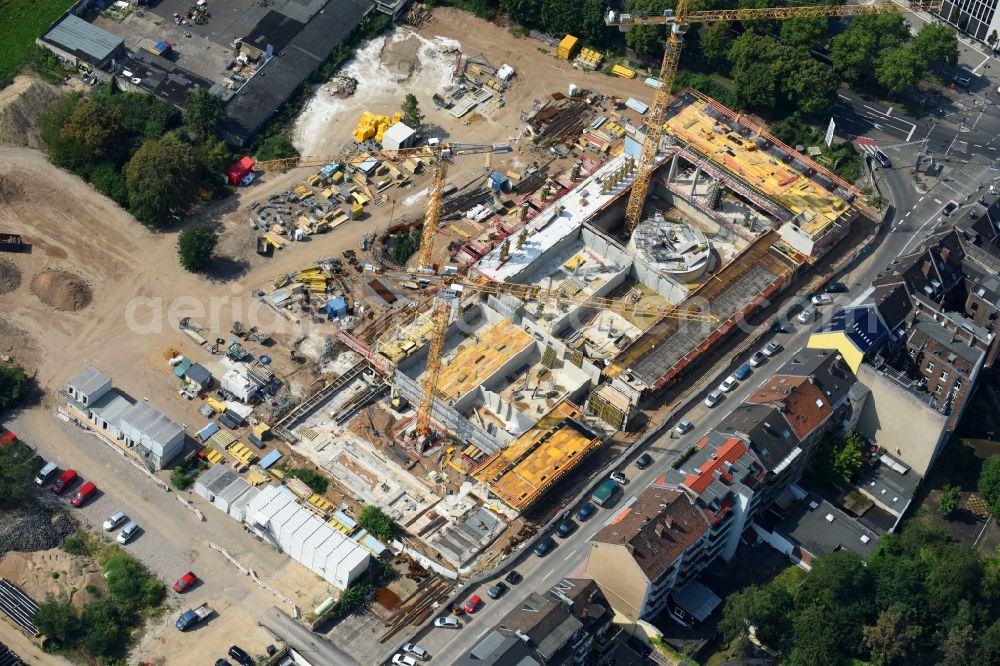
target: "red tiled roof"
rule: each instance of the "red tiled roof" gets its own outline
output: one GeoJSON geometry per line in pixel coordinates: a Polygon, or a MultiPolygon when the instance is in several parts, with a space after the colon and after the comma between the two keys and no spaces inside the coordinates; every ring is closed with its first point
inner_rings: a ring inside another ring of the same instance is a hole
{"type": "Polygon", "coordinates": [[[627,546],[631,556],[650,580],[658,580],[680,556],[709,529],[706,519],[684,492],[653,486],[640,494],[629,508],[618,515],[595,535],[594,541],[627,546]]]}
{"type": "Polygon", "coordinates": [[[798,439],[803,440],[828,418],[832,413],[832,406],[822,390],[805,377],[796,377],[777,375],[761,387],[746,400],[750,404],[779,403],[786,420],[798,439]]]}
{"type": "Polygon", "coordinates": [[[729,437],[725,443],[718,448],[714,458],[708,460],[694,473],[687,475],[683,484],[696,493],[701,495],[714,479],[714,471],[723,469],[725,464],[734,462],[746,454],[748,450],[746,444],[739,437],[729,437]]]}

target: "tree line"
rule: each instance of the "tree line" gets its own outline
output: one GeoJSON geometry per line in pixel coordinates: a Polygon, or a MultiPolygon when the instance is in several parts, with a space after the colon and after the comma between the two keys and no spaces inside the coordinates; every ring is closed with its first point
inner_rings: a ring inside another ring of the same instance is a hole
{"type": "Polygon", "coordinates": [[[885,534],[876,550],[866,559],[844,550],[816,560],[808,576],[780,576],[764,586],[751,586],[727,598],[719,628],[724,640],[734,641],[738,653],[749,651],[751,630],[758,640],[781,653],[781,661],[792,666],[845,666],[849,664],[970,666],[1000,663],[1000,555],[983,558],[973,548],[954,543],[945,531],[914,520],[899,534],[885,534]]]}
{"type": "Polygon", "coordinates": [[[153,230],[160,230],[179,218],[200,187],[211,196],[226,189],[222,173],[234,157],[219,136],[219,126],[224,114],[222,100],[202,89],[189,93],[183,113],[171,105],[149,94],[121,91],[112,79],[91,95],[73,93],[59,100],[40,118],[40,134],[52,162],[85,179],[101,192],[124,207],[141,223],[153,230]]]}

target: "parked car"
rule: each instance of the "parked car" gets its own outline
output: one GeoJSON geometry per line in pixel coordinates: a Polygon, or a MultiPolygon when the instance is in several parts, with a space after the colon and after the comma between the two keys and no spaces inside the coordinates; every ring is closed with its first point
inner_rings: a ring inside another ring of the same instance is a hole
{"type": "Polygon", "coordinates": [[[588,502],[582,505],[576,514],[576,519],[582,522],[586,521],[597,512],[597,508],[592,504],[588,502]]]}
{"type": "Polygon", "coordinates": [[[817,306],[829,304],[833,302],[833,298],[829,294],[823,293],[825,294],[818,294],[811,297],[811,304],[817,306]]]}
{"type": "Polygon", "coordinates": [[[614,471],[609,476],[610,479],[618,484],[623,486],[627,484],[628,480],[624,473],[620,471],[614,471]]]}
{"type": "Polygon", "coordinates": [[[488,589],[487,593],[490,598],[495,600],[502,596],[509,588],[504,582],[500,581],[488,589]]]}
{"type": "Polygon", "coordinates": [[[636,460],[635,464],[638,469],[643,470],[647,468],[654,463],[654,459],[649,453],[645,453],[636,460]]]}
{"type": "Polygon", "coordinates": [[[738,380],[743,381],[747,379],[752,373],[752,366],[748,363],[744,363],[734,372],[733,377],[738,380]]]}
{"type": "Polygon", "coordinates": [[[783,347],[779,342],[775,341],[771,341],[763,350],[763,354],[769,358],[774,356],[781,351],[783,347]]]}
{"type": "Polygon", "coordinates": [[[505,580],[512,585],[516,585],[522,581],[523,577],[520,573],[515,570],[511,570],[505,577],[505,580]]]}
{"type": "Polygon", "coordinates": [[[112,531],[128,519],[127,515],[123,512],[119,511],[106,519],[103,524],[103,529],[108,532],[112,531]]]}
{"type": "Polygon", "coordinates": [[[954,83],[966,88],[970,87],[972,80],[970,76],[962,75],[956,75],[953,79],[954,83]]]}
{"type": "Polygon", "coordinates": [[[474,595],[468,599],[463,606],[463,609],[466,613],[473,614],[478,610],[483,603],[481,599],[478,595],[474,595]]]}
{"type": "Polygon", "coordinates": [[[55,494],[60,495],[75,481],[78,476],[76,470],[70,469],[64,472],[50,487],[50,488],[55,494]]]}
{"type": "Polygon", "coordinates": [[[88,481],[82,485],[78,491],[74,494],[70,501],[73,506],[81,507],[96,493],[97,489],[96,485],[92,482],[88,481]]]}
{"type": "Polygon", "coordinates": [[[459,629],[461,625],[456,618],[449,616],[444,616],[435,619],[434,626],[438,628],[442,628],[459,629]]]}
{"type": "Polygon", "coordinates": [[[804,308],[799,314],[796,318],[799,322],[804,324],[809,323],[813,319],[816,314],[816,309],[811,305],[804,308]]]}
{"type": "Polygon", "coordinates": [[[215,666],[234,666],[227,659],[221,658],[215,662],[215,666]]]}
{"type": "Polygon", "coordinates": [[[242,666],[255,666],[255,660],[244,650],[236,645],[232,645],[228,651],[228,655],[237,661],[242,666]]]}
{"type": "Polygon", "coordinates": [[[693,425],[688,419],[684,419],[675,426],[674,431],[679,435],[683,435],[693,429],[693,425]]]}
{"type": "Polygon", "coordinates": [[[942,214],[946,217],[950,216],[955,210],[959,205],[953,201],[949,201],[942,210],[942,214]]]}
{"type": "Polygon", "coordinates": [[[753,354],[749,360],[750,366],[755,368],[763,364],[767,357],[762,351],[758,351],[753,354]]]}
{"type": "Polygon", "coordinates": [[[842,282],[830,282],[824,288],[825,293],[847,293],[849,289],[848,285],[842,282]]]}
{"type": "Polygon", "coordinates": [[[570,517],[559,524],[556,529],[556,533],[560,538],[564,538],[575,532],[577,525],[570,517]]]}
{"type": "Polygon", "coordinates": [[[55,463],[49,462],[44,464],[35,477],[35,484],[42,487],[54,473],[58,470],[58,466],[55,463]]]}
{"type": "Polygon", "coordinates": [[[183,593],[197,583],[198,579],[194,573],[189,571],[179,578],[173,585],[174,590],[179,593],[183,593]]]}
{"type": "Polygon", "coordinates": [[[185,631],[203,621],[213,614],[214,610],[206,603],[195,608],[189,609],[181,613],[175,623],[176,628],[181,631],[185,631]]]}
{"type": "Polygon", "coordinates": [[[139,529],[138,524],[131,520],[121,531],[116,538],[117,543],[124,545],[128,543],[138,533],[139,529]]]}
{"type": "Polygon", "coordinates": [[[556,547],[556,542],[551,536],[547,536],[537,543],[534,549],[535,554],[539,557],[543,557],[556,547]]]}
{"type": "Polygon", "coordinates": [[[718,390],[724,393],[727,393],[731,391],[737,386],[738,382],[735,376],[732,375],[728,377],[719,385],[718,390]]]}
{"type": "Polygon", "coordinates": [[[718,388],[709,393],[706,397],[704,401],[705,406],[711,408],[717,405],[721,400],[723,396],[722,392],[718,388]]]}
{"type": "Polygon", "coordinates": [[[396,653],[392,658],[392,664],[402,666],[416,666],[416,661],[413,657],[406,655],[402,653],[396,653]]]}
{"type": "Polygon", "coordinates": [[[407,643],[403,645],[402,650],[405,652],[415,656],[421,660],[427,660],[430,656],[426,650],[419,646],[413,643],[407,643]]]}
{"type": "Polygon", "coordinates": [[[874,156],[877,161],[881,167],[886,168],[892,168],[892,164],[888,157],[880,150],[876,150],[874,156]]]}

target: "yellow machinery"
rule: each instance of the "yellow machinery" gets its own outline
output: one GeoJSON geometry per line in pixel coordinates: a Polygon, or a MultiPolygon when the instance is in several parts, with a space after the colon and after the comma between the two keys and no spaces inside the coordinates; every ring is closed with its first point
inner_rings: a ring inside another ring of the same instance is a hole
{"type": "MultiPolygon", "coordinates": [[[[430,272],[385,271],[364,274],[368,277],[381,277],[386,276],[399,280],[413,280],[446,287],[458,286],[477,290],[481,294],[512,295],[526,303],[537,303],[540,308],[546,305],[575,305],[604,310],[697,322],[717,323],[718,318],[709,313],[696,310],[682,310],[662,305],[630,303],[601,297],[585,297],[569,296],[556,289],[551,289],[511,282],[500,282],[468,275],[440,275],[430,272]]],[[[441,364],[450,310],[450,301],[439,297],[434,303],[431,317],[433,326],[429,341],[427,363],[422,384],[422,394],[416,417],[415,430],[418,437],[430,432],[432,406],[441,372],[441,364]]]]}
{"type": "MultiPolygon", "coordinates": [[[[657,88],[648,114],[645,138],[626,209],[626,225],[632,231],[640,221],[664,128],[664,114],[671,97],[671,91],[677,71],[683,43],[683,36],[689,24],[722,21],[784,20],[797,17],[813,18],[868,15],[899,11],[899,7],[890,1],[869,5],[829,5],[688,11],[689,0],[678,0],[676,8],[656,15],[620,13],[609,9],[605,16],[605,24],[625,30],[635,25],[663,24],[668,26],[669,31],[659,75],[660,84],[657,88]]],[[[939,10],[943,0],[916,0],[909,5],[910,12],[939,10]]]]}
{"type": "MultiPolygon", "coordinates": [[[[413,154],[424,155],[430,153],[436,157],[436,163],[429,195],[427,211],[422,230],[418,259],[418,266],[422,268],[431,268],[431,252],[433,248],[433,238],[437,231],[443,194],[449,161],[452,157],[475,154],[496,154],[512,152],[511,144],[471,144],[449,143],[431,147],[406,148],[395,151],[395,159],[403,159],[413,154]]],[[[343,162],[358,158],[360,152],[330,156],[319,157],[313,156],[288,158],[256,162],[255,168],[262,171],[281,171],[298,167],[321,166],[335,162],[343,162]]]]}

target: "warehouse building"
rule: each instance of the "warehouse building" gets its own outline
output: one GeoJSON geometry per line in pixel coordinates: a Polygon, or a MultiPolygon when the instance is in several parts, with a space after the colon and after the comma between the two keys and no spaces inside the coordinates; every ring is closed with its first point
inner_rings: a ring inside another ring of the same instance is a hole
{"type": "Polygon", "coordinates": [[[124,39],[91,24],[75,15],[67,13],[52,28],[36,41],[38,45],[49,50],[59,57],[77,67],[82,63],[97,69],[104,70],[109,68],[113,60],[124,55],[124,39]]]}

